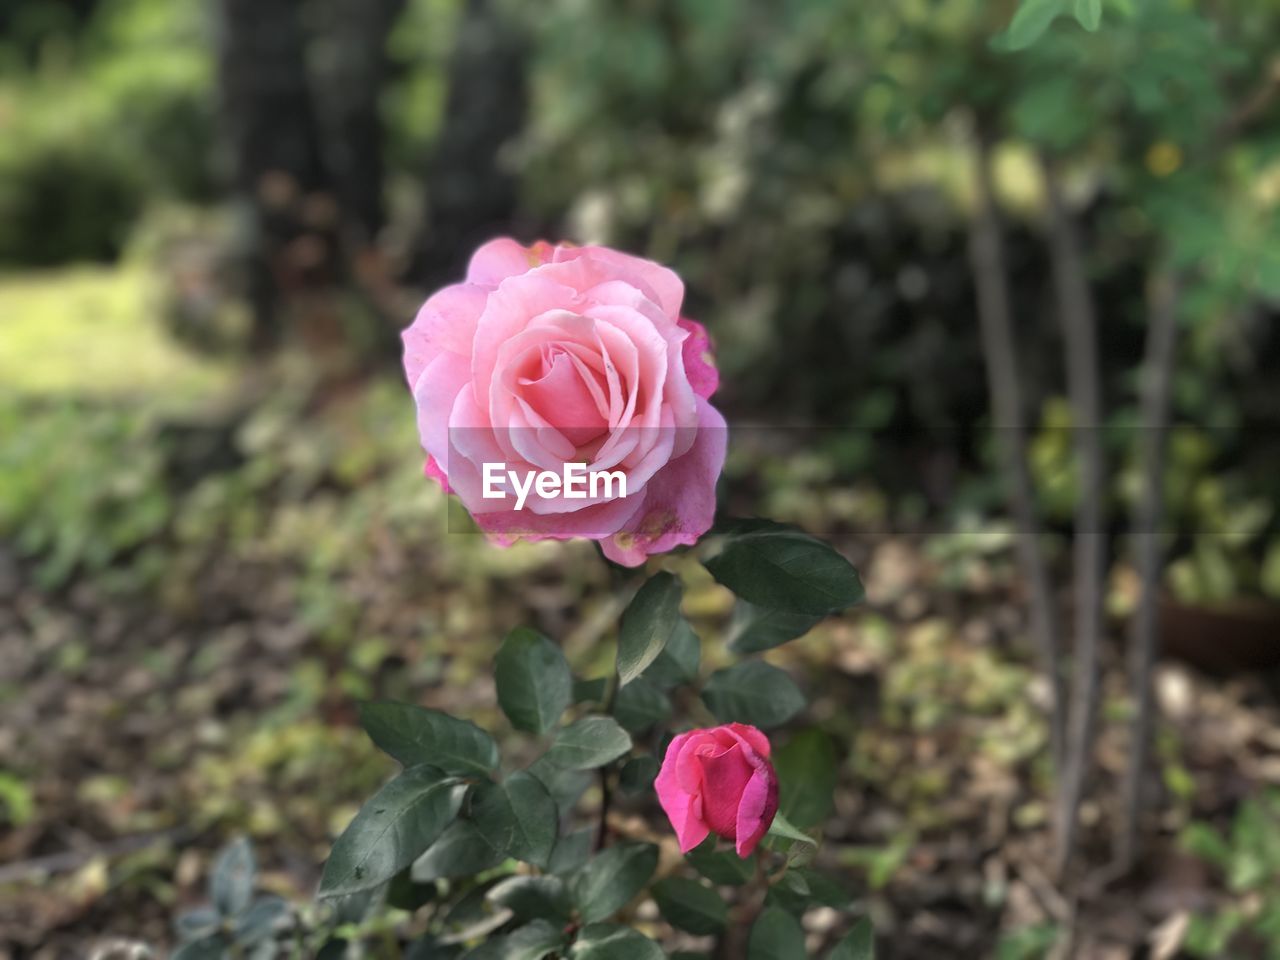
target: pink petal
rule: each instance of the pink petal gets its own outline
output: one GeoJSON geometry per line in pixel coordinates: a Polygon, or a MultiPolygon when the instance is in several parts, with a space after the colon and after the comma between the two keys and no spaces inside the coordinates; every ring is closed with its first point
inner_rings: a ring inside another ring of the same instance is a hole
{"type": "Polygon", "coordinates": [[[715,755],[698,756],[703,772],[703,786],[702,793],[704,818],[712,831],[725,838],[734,839],[737,835],[738,812],[743,793],[756,771],[745,755],[741,746],[736,744],[731,749],[718,751],[715,755]]]}
{"type": "Polygon", "coordinates": [[[630,282],[657,303],[668,316],[677,319],[684,295],[684,284],[675,272],[655,262],[608,248],[596,246],[558,247],[555,252],[556,263],[580,259],[593,260],[608,266],[614,277],[630,282]]]}
{"type": "Polygon", "coordinates": [[[739,856],[744,858],[750,855],[767,832],[776,814],[778,806],[778,786],[776,776],[771,765],[765,764],[756,769],[742,793],[739,802],[736,821],[736,849],[739,856]]]}
{"type": "Polygon", "coordinates": [[[423,370],[444,351],[469,358],[479,317],[483,311],[488,293],[480,288],[465,283],[446,287],[436,292],[423,304],[411,325],[402,332],[405,371],[411,389],[415,388],[423,370]]]}
{"type": "Polygon", "coordinates": [[[705,399],[711,397],[719,387],[719,375],[714,363],[714,353],[709,335],[703,325],[688,318],[680,317],[679,326],[690,333],[681,346],[686,376],[695,393],[705,399]]]}
{"type": "Polygon", "coordinates": [[[727,429],[723,416],[700,397],[697,402],[699,417],[697,435],[690,450],[658,471],[645,485],[643,508],[636,513],[626,529],[602,544],[605,555],[615,562],[628,566],[639,566],[652,554],[666,552],[681,544],[693,544],[711,527],[715,512],[715,484],[723,466],[727,440],[727,429]]]}
{"type": "Polygon", "coordinates": [[[470,260],[466,278],[468,283],[490,286],[496,286],[508,277],[524,274],[533,267],[545,262],[551,256],[552,248],[543,241],[526,248],[510,237],[501,237],[487,242],[477,249],[470,260]]]}
{"type": "Polygon", "coordinates": [[[771,745],[766,735],[754,726],[740,723],[729,723],[720,728],[728,732],[737,740],[746,744],[760,757],[764,759],[769,758],[771,751],[771,745]]]}
{"type": "Polygon", "coordinates": [[[696,736],[698,731],[676,735],[667,748],[660,771],[655,781],[655,788],[658,798],[676,833],[682,852],[686,853],[700,844],[710,832],[701,815],[701,806],[694,795],[682,788],[679,782],[678,765],[681,753],[690,740],[696,736]]]}

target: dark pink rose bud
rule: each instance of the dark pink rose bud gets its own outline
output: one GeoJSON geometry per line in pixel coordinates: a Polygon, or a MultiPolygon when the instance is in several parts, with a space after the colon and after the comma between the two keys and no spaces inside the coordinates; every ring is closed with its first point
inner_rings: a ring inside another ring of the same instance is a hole
{"type": "Polygon", "coordinates": [[[676,833],[683,853],[693,849],[711,833],[735,842],[738,856],[747,857],[767,832],[778,809],[778,782],[770,759],[770,743],[766,736],[754,726],[733,723],[709,729],[694,730],[675,737],[667,749],[655,786],[658,798],[676,833]]]}

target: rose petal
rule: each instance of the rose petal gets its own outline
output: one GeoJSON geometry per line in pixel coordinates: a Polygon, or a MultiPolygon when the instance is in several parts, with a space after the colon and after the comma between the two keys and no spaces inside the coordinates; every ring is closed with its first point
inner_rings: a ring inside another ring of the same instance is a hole
{"type": "Polygon", "coordinates": [[[666,314],[674,319],[678,317],[684,294],[684,284],[673,271],[656,262],[597,245],[577,247],[557,247],[553,256],[557,263],[580,259],[595,261],[621,273],[621,279],[627,280],[637,286],[661,307],[666,314]]]}
{"type": "Polygon", "coordinates": [[[766,764],[756,768],[741,794],[736,816],[736,849],[739,856],[744,858],[750,855],[763,837],[767,834],[778,808],[778,786],[776,776],[771,766],[766,764]]]}
{"type": "Polygon", "coordinates": [[[500,237],[485,243],[475,251],[469,263],[466,276],[468,283],[496,286],[508,277],[522,275],[533,267],[545,262],[552,256],[553,248],[544,242],[535,243],[532,247],[525,247],[510,237],[500,237]]]}
{"type": "Polygon", "coordinates": [[[699,757],[703,772],[703,785],[701,793],[703,801],[703,816],[713,832],[727,839],[736,839],[737,830],[739,802],[747,785],[756,771],[746,757],[741,746],[736,743],[730,750],[719,749],[713,754],[699,757]]]}
{"type": "Polygon", "coordinates": [[[689,318],[681,317],[678,325],[689,333],[682,345],[683,365],[688,381],[695,393],[705,399],[710,398],[719,387],[719,373],[713,362],[714,353],[709,335],[703,325],[689,318]]]}
{"type": "Polygon", "coordinates": [[[413,322],[402,333],[405,372],[411,389],[415,388],[423,370],[442,352],[449,352],[469,358],[478,321],[484,309],[488,293],[480,288],[466,283],[443,288],[429,298],[420,309],[413,322]]]}
{"type": "Polygon", "coordinates": [[[678,760],[684,748],[695,734],[691,732],[676,736],[667,747],[661,768],[654,785],[661,806],[668,817],[677,836],[682,854],[686,853],[700,844],[710,832],[701,815],[701,805],[692,794],[681,787],[677,769],[678,760]]]}
{"type": "Polygon", "coordinates": [[[693,447],[683,456],[669,463],[655,474],[645,486],[643,507],[635,513],[626,530],[616,534],[601,545],[608,559],[626,566],[639,566],[651,554],[665,552],[681,544],[693,544],[711,527],[715,512],[715,483],[723,466],[727,440],[727,428],[722,416],[704,400],[698,398],[699,426],[693,447]]]}

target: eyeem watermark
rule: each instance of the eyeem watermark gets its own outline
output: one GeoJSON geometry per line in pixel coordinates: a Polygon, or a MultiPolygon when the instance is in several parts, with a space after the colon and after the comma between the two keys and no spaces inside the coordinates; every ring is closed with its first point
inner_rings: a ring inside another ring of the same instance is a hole
{"type": "Polygon", "coordinates": [[[558,496],[568,500],[625,498],[627,494],[626,474],[621,471],[588,471],[586,464],[573,462],[563,464],[562,473],[549,470],[508,471],[506,463],[485,462],[483,466],[483,480],[482,497],[486,499],[504,499],[514,492],[516,498],[515,510],[522,509],[530,492],[534,491],[542,499],[550,499],[558,496]]]}

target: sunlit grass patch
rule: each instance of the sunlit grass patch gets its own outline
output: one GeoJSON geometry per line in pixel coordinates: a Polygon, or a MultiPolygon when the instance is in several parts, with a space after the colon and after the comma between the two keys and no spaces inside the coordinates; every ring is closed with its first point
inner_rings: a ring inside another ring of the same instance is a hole
{"type": "Polygon", "coordinates": [[[118,267],[86,266],[0,276],[0,387],[12,395],[139,399],[163,406],[188,404],[208,396],[228,384],[232,372],[227,364],[196,356],[171,340],[157,317],[160,284],[154,274],[138,264],[118,267]]]}

